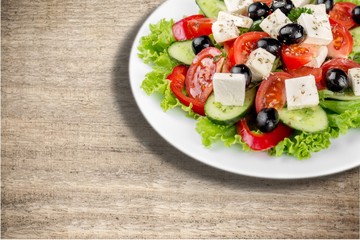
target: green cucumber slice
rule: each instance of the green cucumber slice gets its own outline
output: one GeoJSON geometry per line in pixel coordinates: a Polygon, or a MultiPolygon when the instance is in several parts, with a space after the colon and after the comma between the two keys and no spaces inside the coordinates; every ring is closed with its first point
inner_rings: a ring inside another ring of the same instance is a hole
{"type": "Polygon", "coordinates": [[[196,2],[200,9],[204,14],[206,16],[210,18],[215,18],[215,20],[218,16],[219,11],[227,11],[224,1],[218,0],[196,0],[196,2]]]}
{"type": "Polygon", "coordinates": [[[192,62],[195,57],[195,55],[192,49],[192,42],[191,40],[187,40],[185,41],[180,41],[172,43],[169,47],[168,50],[169,55],[173,58],[187,65],[191,65],[192,62]]]}
{"type": "Polygon", "coordinates": [[[256,92],[254,87],[246,91],[244,105],[242,106],[223,106],[220,102],[216,102],[215,99],[214,92],[209,96],[205,104],[204,111],[205,109],[205,115],[212,121],[218,124],[225,125],[230,125],[235,123],[243,117],[247,112],[253,104],[255,97],[256,92]]]}
{"type": "Polygon", "coordinates": [[[282,122],[292,128],[303,131],[308,132],[316,132],[325,130],[328,126],[328,120],[327,115],[323,108],[319,106],[315,106],[315,107],[292,110],[289,110],[286,108],[279,110],[279,117],[282,122]]]}

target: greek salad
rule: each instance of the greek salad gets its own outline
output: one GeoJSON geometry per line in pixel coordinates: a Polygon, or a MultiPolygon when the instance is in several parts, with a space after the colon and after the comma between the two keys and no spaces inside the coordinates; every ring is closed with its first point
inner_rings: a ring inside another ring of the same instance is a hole
{"type": "Polygon", "coordinates": [[[196,130],[202,137],[202,143],[207,147],[218,141],[222,141],[227,147],[239,143],[245,151],[266,151],[275,156],[286,154],[301,159],[309,158],[313,152],[318,152],[329,147],[332,139],[346,133],[349,128],[360,128],[360,6],[358,0],[350,2],[338,2],[330,0],[196,0],[200,12],[182,19],[162,19],[158,23],[150,24],[150,34],[141,38],[138,55],[146,64],[150,64],[153,70],[146,75],[141,87],[148,94],[161,94],[161,107],[166,111],[178,106],[197,121],[196,130]]]}

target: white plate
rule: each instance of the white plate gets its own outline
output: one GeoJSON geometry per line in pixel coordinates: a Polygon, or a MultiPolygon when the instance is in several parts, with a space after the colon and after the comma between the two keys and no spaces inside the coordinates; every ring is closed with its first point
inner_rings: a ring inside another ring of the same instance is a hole
{"type": "Polygon", "coordinates": [[[234,146],[230,148],[225,147],[220,143],[210,148],[206,148],[202,145],[200,135],[196,132],[195,127],[196,121],[186,117],[184,113],[178,109],[174,109],[164,113],[160,106],[160,99],[155,95],[147,96],[140,87],[142,81],[146,73],[152,69],[143,63],[137,56],[140,37],[149,34],[149,23],[156,23],[163,18],[179,20],[184,16],[198,13],[199,9],[195,3],[195,0],[168,0],[156,9],[143,24],[138,33],[135,40],[131,51],[129,67],[130,79],[131,87],[138,106],[145,117],[152,127],[165,139],[175,147],[189,156],[208,165],[227,171],[243,175],[265,178],[280,179],[295,179],[322,176],[339,172],[353,168],[360,165],[360,129],[353,129],[346,134],[332,141],[331,147],[318,153],[314,153],[310,159],[300,161],[291,157],[270,157],[267,153],[257,152],[246,153],[241,150],[239,146],[234,146]]]}

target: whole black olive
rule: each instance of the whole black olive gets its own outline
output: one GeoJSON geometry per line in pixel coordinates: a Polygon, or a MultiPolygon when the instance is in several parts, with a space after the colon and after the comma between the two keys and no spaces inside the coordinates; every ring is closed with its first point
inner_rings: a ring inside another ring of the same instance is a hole
{"type": "Polygon", "coordinates": [[[277,57],[279,57],[281,54],[281,46],[282,46],[281,42],[276,39],[268,37],[265,37],[258,40],[257,45],[258,48],[262,48],[266,50],[271,53],[277,57]]]}
{"type": "Polygon", "coordinates": [[[354,21],[358,24],[360,24],[360,6],[356,6],[352,11],[352,17],[354,21]]]}
{"type": "Polygon", "coordinates": [[[279,122],[279,116],[278,111],[274,108],[263,108],[257,115],[256,120],[256,124],[260,131],[261,131],[265,133],[273,131],[276,127],[279,122]]]}
{"type": "Polygon", "coordinates": [[[304,28],[300,25],[296,23],[290,23],[280,28],[279,32],[278,39],[281,43],[288,44],[293,44],[300,43],[304,41],[306,36],[304,28]]]}
{"type": "Polygon", "coordinates": [[[315,3],[316,4],[325,4],[327,14],[328,12],[329,14],[329,11],[333,8],[334,4],[334,0],[316,0],[315,3]]]}
{"type": "Polygon", "coordinates": [[[349,87],[349,83],[347,75],[343,70],[335,68],[331,69],[329,69],[326,73],[325,77],[326,85],[328,89],[334,92],[341,92],[345,90],[345,89],[349,87]]]}
{"type": "Polygon", "coordinates": [[[258,20],[264,18],[268,16],[270,12],[270,8],[264,3],[260,2],[255,2],[251,4],[250,4],[248,8],[248,17],[249,17],[255,21],[256,20],[258,20]]]}
{"type": "Polygon", "coordinates": [[[214,47],[214,45],[209,36],[203,35],[198,37],[197,37],[192,40],[192,49],[195,54],[195,55],[202,51],[205,48],[210,47],[214,47]]]}
{"type": "Polygon", "coordinates": [[[279,9],[286,15],[288,15],[293,8],[295,8],[295,7],[291,0],[274,0],[271,5],[271,9],[273,12],[278,9],[279,9]]]}
{"type": "Polygon", "coordinates": [[[250,84],[252,79],[252,74],[250,69],[244,64],[237,64],[231,68],[230,72],[234,74],[241,74],[245,75],[246,82],[246,86],[247,88],[250,84]]]}

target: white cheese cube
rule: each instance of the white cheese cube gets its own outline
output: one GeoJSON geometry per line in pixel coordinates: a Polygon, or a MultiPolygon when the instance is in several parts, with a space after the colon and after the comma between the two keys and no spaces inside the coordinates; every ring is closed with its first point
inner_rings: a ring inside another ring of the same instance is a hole
{"type": "Polygon", "coordinates": [[[218,14],[218,21],[234,21],[232,22],[236,25],[234,26],[245,28],[250,28],[253,22],[254,21],[250,18],[242,15],[236,15],[238,14],[228,12],[220,11],[218,14]]]}
{"type": "Polygon", "coordinates": [[[277,38],[280,28],[287,24],[291,23],[290,19],[279,9],[278,9],[268,16],[260,23],[260,27],[264,32],[268,33],[271,37],[276,38],[277,38]]]}
{"type": "Polygon", "coordinates": [[[302,43],[321,45],[327,45],[332,42],[333,38],[329,20],[327,16],[325,15],[316,15],[312,14],[302,13],[298,19],[298,24],[302,25],[304,28],[307,34],[305,41],[302,43]]]}
{"type": "Polygon", "coordinates": [[[246,12],[249,6],[249,5],[253,3],[253,0],[224,0],[224,2],[228,11],[230,12],[242,14],[246,12]]]}
{"type": "Polygon", "coordinates": [[[222,43],[236,38],[240,35],[239,30],[235,25],[233,21],[217,21],[212,24],[212,30],[213,36],[215,40],[218,43],[222,43]]]}
{"type": "Polygon", "coordinates": [[[348,76],[350,84],[354,93],[354,95],[359,96],[360,96],[360,68],[353,68],[348,70],[348,76]]]}
{"type": "Polygon", "coordinates": [[[225,106],[233,105],[234,106],[244,106],[245,96],[246,80],[244,74],[220,73],[215,73],[213,76],[213,85],[215,101],[220,103],[225,106]]]}
{"type": "Polygon", "coordinates": [[[312,1],[310,0],[292,0],[293,3],[295,7],[301,7],[305,5],[310,3],[312,1]]]}
{"type": "Polygon", "coordinates": [[[327,15],[326,11],[326,7],[325,4],[309,4],[302,6],[304,7],[312,10],[313,12],[312,14],[316,16],[321,15],[327,15]]]}
{"type": "Polygon", "coordinates": [[[252,73],[252,81],[260,81],[270,75],[276,56],[275,56],[269,52],[262,48],[258,48],[251,52],[247,61],[246,64],[250,69],[252,73]]]}
{"type": "Polygon", "coordinates": [[[319,104],[319,98],[314,76],[310,75],[296,78],[292,78],[285,80],[286,95],[287,103],[287,107],[289,110],[305,108],[315,106],[319,104]]]}
{"type": "Polygon", "coordinates": [[[310,61],[312,62],[307,63],[305,66],[317,68],[320,68],[322,64],[325,60],[327,56],[328,52],[328,50],[327,46],[319,46],[317,49],[317,50],[314,55],[314,58],[310,61]]]}

